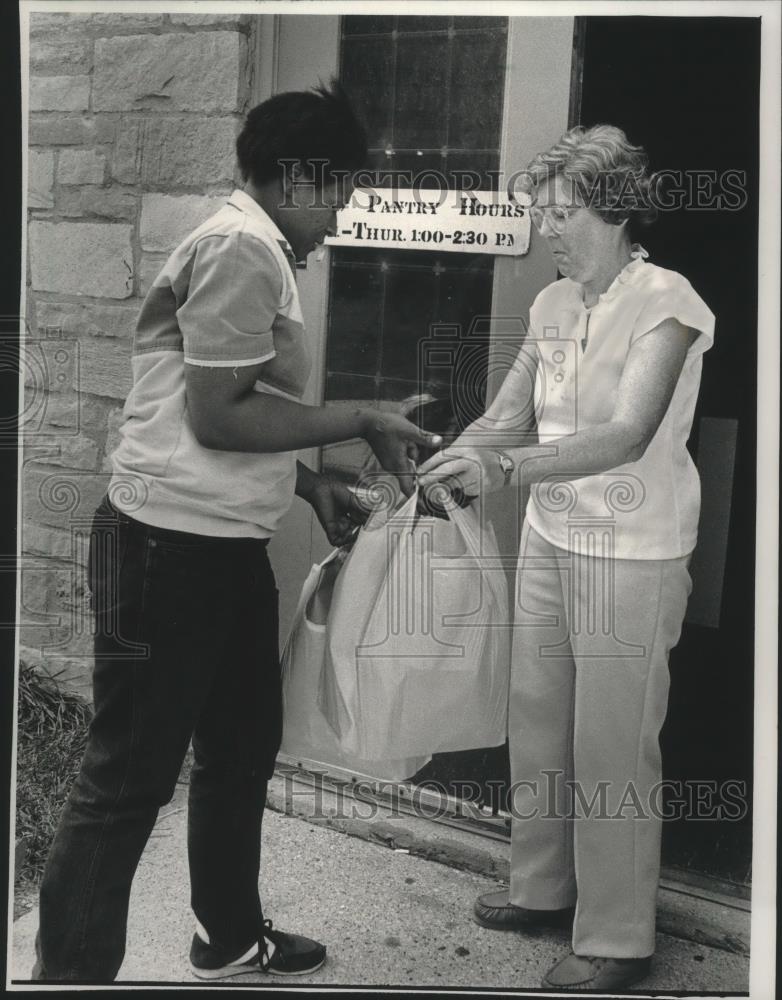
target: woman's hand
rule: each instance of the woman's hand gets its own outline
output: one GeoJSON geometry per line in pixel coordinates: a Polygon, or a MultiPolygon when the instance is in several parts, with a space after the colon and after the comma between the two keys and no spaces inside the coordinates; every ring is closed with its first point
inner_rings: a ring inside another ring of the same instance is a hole
{"type": "Polygon", "coordinates": [[[419,467],[418,472],[419,489],[425,491],[430,490],[437,484],[443,484],[459,502],[459,494],[469,501],[485,493],[493,492],[504,485],[504,475],[496,452],[489,449],[481,449],[455,445],[437,453],[419,467]]]}

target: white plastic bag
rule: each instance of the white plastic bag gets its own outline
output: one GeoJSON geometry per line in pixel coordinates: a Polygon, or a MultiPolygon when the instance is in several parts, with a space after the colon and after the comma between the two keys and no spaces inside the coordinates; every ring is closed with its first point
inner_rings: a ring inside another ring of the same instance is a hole
{"type": "Polygon", "coordinates": [[[335,583],[327,629],[327,656],[320,689],[320,703],[344,751],[372,760],[501,745],[506,740],[510,649],[507,580],[499,564],[496,540],[490,525],[482,530],[476,510],[453,507],[447,520],[416,514],[416,493],[396,511],[375,511],[361,531],[335,583]]]}
{"type": "Polygon", "coordinates": [[[282,751],[291,756],[334,765],[367,777],[398,781],[411,777],[429,761],[430,755],[401,759],[386,759],[369,762],[343,753],[333,730],[324,717],[317,703],[326,646],[326,621],[330,607],[332,586],[339,574],[346,552],[337,548],[321,563],[313,566],[303,586],[294,618],[282,655],[283,689],[283,732],[282,751]]]}

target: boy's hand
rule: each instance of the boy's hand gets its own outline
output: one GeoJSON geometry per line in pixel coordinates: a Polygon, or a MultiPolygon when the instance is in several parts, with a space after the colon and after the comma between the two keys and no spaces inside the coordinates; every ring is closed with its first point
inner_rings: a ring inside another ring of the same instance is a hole
{"type": "Polygon", "coordinates": [[[419,445],[431,448],[439,446],[442,440],[441,436],[424,431],[397,413],[381,411],[374,411],[367,416],[366,427],[363,436],[369,444],[383,469],[395,475],[398,479],[403,492],[407,497],[411,496],[415,488],[415,479],[414,474],[419,445]]]}
{"type": "Polygon", "coordinates": [[[317,479],[307,498],[316,514],[325,532],[330,543],[336,547],[346,544],[368,517],[368,512],[358,501],[347,485],[322,474],[317,479]]]}

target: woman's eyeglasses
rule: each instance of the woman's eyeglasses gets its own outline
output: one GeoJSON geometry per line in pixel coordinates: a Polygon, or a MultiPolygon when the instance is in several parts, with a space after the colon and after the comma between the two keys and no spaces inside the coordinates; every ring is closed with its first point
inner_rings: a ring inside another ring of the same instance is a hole
{"type": "Polygon", "coordinates": [[[548,221],[549,227],[553,233],[559,235],[564,231],[568,218],[581,206],[569,206],[555,204],[544,208],[534,205],[529,208],[530,219],[538,232],[542,232],[544,221],[548,221]]]}

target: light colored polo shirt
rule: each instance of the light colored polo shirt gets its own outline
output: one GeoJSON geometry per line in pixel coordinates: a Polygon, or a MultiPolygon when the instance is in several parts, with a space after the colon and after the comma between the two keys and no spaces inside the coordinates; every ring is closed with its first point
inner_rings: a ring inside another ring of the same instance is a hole
{"type": "Polygon", "coordinates": [[[534,483],[526,512],[530,524],[544,539],[561,548],[590,555],[629,559],[673,559],[689,554],[696,544],[700,504],[700,479],[687,448],[701,376],[702,354],[712,345],[715,317],[682,274],[645,262],[646,251],[636,246],[634,256],[594,306],[585,308],[581,285],[566,277],[542,289],[530,309],[530,329],[539,353],[535,395],[541,444],[611,420],[618,388],[628,354],[637,340],[670,317],[699,332],[689,349],[668,410],[642,457],[605,473],[563,482],[534,483]]]}
{"type": "Polygon", "coordinates": [[[236,189],[225,206],[195,230],[174,250],[145,298],[139,317],[132,351],[133,386],[125,405],[120,443],[112,455],[113,478],[108,491],[113,503],[132,517],[149,525],[213,536],[270,538],[291,503],[296,479],[295,452],[259,454],[205,449],[196,439],[191,424],[185,388],[185,364],[213,367],[263,366],[253,389],[300,400],[311,366],[296,286],[293,255],[279,228],[248,194],[236,189]]]}

